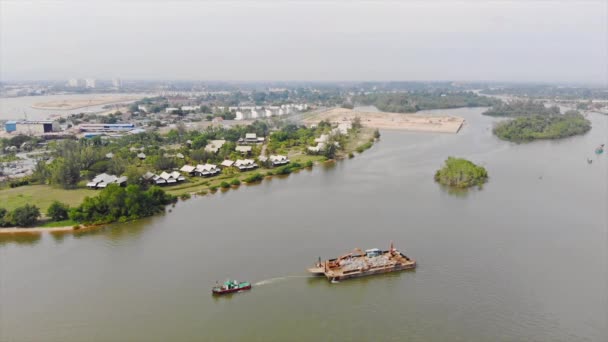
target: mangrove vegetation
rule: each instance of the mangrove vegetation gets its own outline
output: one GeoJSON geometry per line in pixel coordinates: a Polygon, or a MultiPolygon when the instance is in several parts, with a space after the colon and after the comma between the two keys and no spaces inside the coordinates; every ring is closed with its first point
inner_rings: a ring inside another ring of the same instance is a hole
{"type": "Polygon", "coordinates": [[[365,105],[372,105],[385,112],[404,113],[413,113],[422,110],[442,109],[468,107],[476,107],[491,106],[501,101],[492,98],[478,95],[471,92],[417,91],[419,92],[395,93],[375,93],[356,97],[355,102],[365,105]]]}
{"type": "Polygon", "coordinates": [[[462,158],[448,157],[443,167],[435,172],[434,180],[441,184],[452,187],[461,188],[468,188],[473,186],[477,186],[481,187],[488,179],[488,175],[485,168],[477,165],[472,162],[462,158]]]}
{"type": "Polygon", "coordinates": [[[515,117],[539,115],[555,115],[560,114],[560,110],[558,106],[546,107],[543,103],[530,100],[522,101],[524,100],[515,100],[507,102],[498,102],[483,113],[484,115],[502,117],[515,117]]]}
{"type": "Polygon", "coordinates": [[[493,131],[496,136],[503,140],[515,142],[524,142],[539,139],[557,139],[585,133],[591,129],[591,123],[582,115],[575,111],[569,111],[562,115],[536,115],[525,117],[518,117],[512,120],[501,122],[496,125],[493,131]]]}

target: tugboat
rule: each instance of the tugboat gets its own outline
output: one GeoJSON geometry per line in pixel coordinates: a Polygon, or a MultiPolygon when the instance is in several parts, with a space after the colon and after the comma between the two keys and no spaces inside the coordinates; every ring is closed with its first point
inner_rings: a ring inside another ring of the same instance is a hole
{"type": "Polygon", "coordinates": [[[604,151],[604,144],[601,144],[600,146],[595,149],[595,153],[598,155],[603,153],[604,151]]]}
{"type": "Polygon", "coordinates": [[[234,293],[242,291],[251,290],[252,286],[250,282],[239,282],[236,280],[227,280],[221,286],[218,284],[212,288],[212,295],[220,295],[234,293]]]}

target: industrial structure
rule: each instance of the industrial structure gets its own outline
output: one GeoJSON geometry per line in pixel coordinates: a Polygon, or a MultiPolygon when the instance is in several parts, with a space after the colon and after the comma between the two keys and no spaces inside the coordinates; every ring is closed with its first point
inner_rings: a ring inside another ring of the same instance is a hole
{"type": "Polygon", "coordinates": [[[7,121],[5,124],[5,131],[9,133],[21,134],[28,135],[41,135],[47,133],[55,132],[61,130],[58,122],[51,120],[24,120],[22,121],[7,121]]]}

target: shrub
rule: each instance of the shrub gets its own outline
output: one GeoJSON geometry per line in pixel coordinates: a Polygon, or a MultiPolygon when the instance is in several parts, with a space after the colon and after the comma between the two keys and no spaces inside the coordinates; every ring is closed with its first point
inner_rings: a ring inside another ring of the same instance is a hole
{"type": "Polygon", "coordinates": [[[69,215],[70,219],[78,222],[91,223],[101,223],[99,224],[114,222],[121,220],[130,220],[153,215],[156,213],[164,211],[166,204],[175,203],[176,197],[166,193],[157,186],[152,186],[148,190],[144,190],[137,185],[129,185],[125,188],[119,186],[115,184],[110,184],[95,197],[86,197],[81,205],[70,210],[69,215]]]}
{"type": "Polygon", "coordinates": [[[241,184],[240,180],[235,178],[236,179],[234,179],[229,183],[234,186],[239,186],[241,184]]]}
{"type": "Polygon", "coordinates": [[[255,173],[245,178],[243,181],[247,183],[252,183],[261,181],[264,178],[262,174],[258,173],[255,173]]]}
{"type": "Polygon", "coordinates": [[[304,165],[305,165],[305,167],[309,168],[313,166],[313,164],[312,160],[308,160],[304,165]]]}
{"type": "Polygon", "coordinates": [[[27,179],[22,179],[24,178],[10,182],[9,186],[11,187],[9,188],[14,188],[22,186],[29,185],[29,180],[27,179]]]}
{"type": "Polygon", "coordinates": [[[223,180],[220,184],[220,186],[222,189],[226,189],[230,187],[230,184],[228,182],[224,181],[223,180]]]}
{"type": "Polygon", "coordinates": [[[213,192],[217,191],[219,187],[216,185],[212,185],[214,186],[210,186],[209,188],[211,192],[213,192]]]}
{"type": "Polygon", "coordinates": [[[292,167],[291,169],[290,165],[285,165],[275,169],[274,173],[277,175],[286,175],[291,173],[292,171],[292,167]]]}
{"type": "Polygon", "coordinates": [[[349,158],[353,158],[354,156],[355,155],[351,152],[349,152],[348,156],[349,158]]]}
{"type": "Polygon", "coordinates": [[[8,211],[4,208],[0,207],[0,227],[7,226],[11,225],[9,224],[11,223],[7,221],[8,218],[5,219],[6,214],[7,216],[8,211]]]}
{"type": "Polygon", "coordinates": [[[184,193],[180,195],[180,199],[182,200],[186,200],[191,198],[191,195],[188,193],[184,193]]]}
{"type": "Polygon", "coordinates": [[[55,201],[51,203],[51,204],[47,210],[46,216],[51,217],[53,221],[58,221],[65,220],[68,218],[69,206],[66,204],[62,203],[58,201],[55,201]]]}
{"type": "Polygon", "coordinates": [[[373,143],[370,141],[366,143],[358,147],[357,147],[356,151],[359,153],[363,153],[366,150],[372,147],[373,143]]]}
{"type": "Polygon", "coordinates": [[[26,204],[24,206],[16,208],[11,212],[5,215],[5,220],[9,222],[13,225],[23,227],[32,225],[36,223],[40,215],[40,211],[38,207],[34,205],[26,204]]]}

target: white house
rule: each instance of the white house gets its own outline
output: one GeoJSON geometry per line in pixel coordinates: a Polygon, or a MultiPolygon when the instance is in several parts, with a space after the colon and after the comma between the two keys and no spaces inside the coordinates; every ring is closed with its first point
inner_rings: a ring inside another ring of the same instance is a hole
{"type": "Polygon", "coordinates": [[[180,171],[183,172],[187,173],[193,176],[196,169],[196,167],[189,165],[185,165],[180,168],[180,171]]]}
{"type": "Polygon", "coordinates": [[[201,107],[199,106],[182,106],[181,109],[182,111],[187,112],[200,110],[201,107]]]}
{"type": "Polygon", "coordinates": [[[235,162],[231,160],[224,160],[220,165],[223,167],[229,167],[233,166],[235,162]]]}
{"type": "Polygon", "coordinates": [[[226,140],[211,140],[205,147],[205,151],[211,152],[213,153],[217,153],[222,146],[226,143],[226,140]]]}
{"type": "Polygon", "coordinates": [[[155,175],[148,172],[144,175],[144,179],[153,181],[157,185],[166,185],[175,184],[184,181],[185,179],[179,172],[175,171],[168,173],[163,171],[160,175],[155,175]]]}
{"type": "Polygon", "coordinates": [[[243,155],[245,155],[250,154],[252,150],[252,146],[236,146],[235,151],[239,152],[243,155]]]}
{"type": "Polygon", "coordinates": [[[127,177],[125,176],[118,177],[114,175],[111,175],[104,173],[98,175],[90,182],[86,184],[87,187],[96,189],[103,188],[107,187],[107,185],[112,184],[117,184],[121,186],[126,185],[127,177]]]}
{"type": "Polygon", "coordinates": [[[198,164],[194,172],[195,172],[196,175],[200,176],[207,177],[213,176],[218,174],[222,171],[216,165],[210,164],[206,164],[202,165],[198,164]]]}
{"type": "Polygon", "coordinates": [[[238,159],[234,164],[235,167],[239,168],[240,171],[245,171],[254,169],[258,167],[254,160],[250,159],[243,159],[245,160],[238,159]]]}
{"type": "Polygon", "coordinates": [[[269,160],[272,164],[274,166],[278,166],[287,164],[291,161],[286,157],[288,156],[278,155],[270,155],[269,160]]]}

